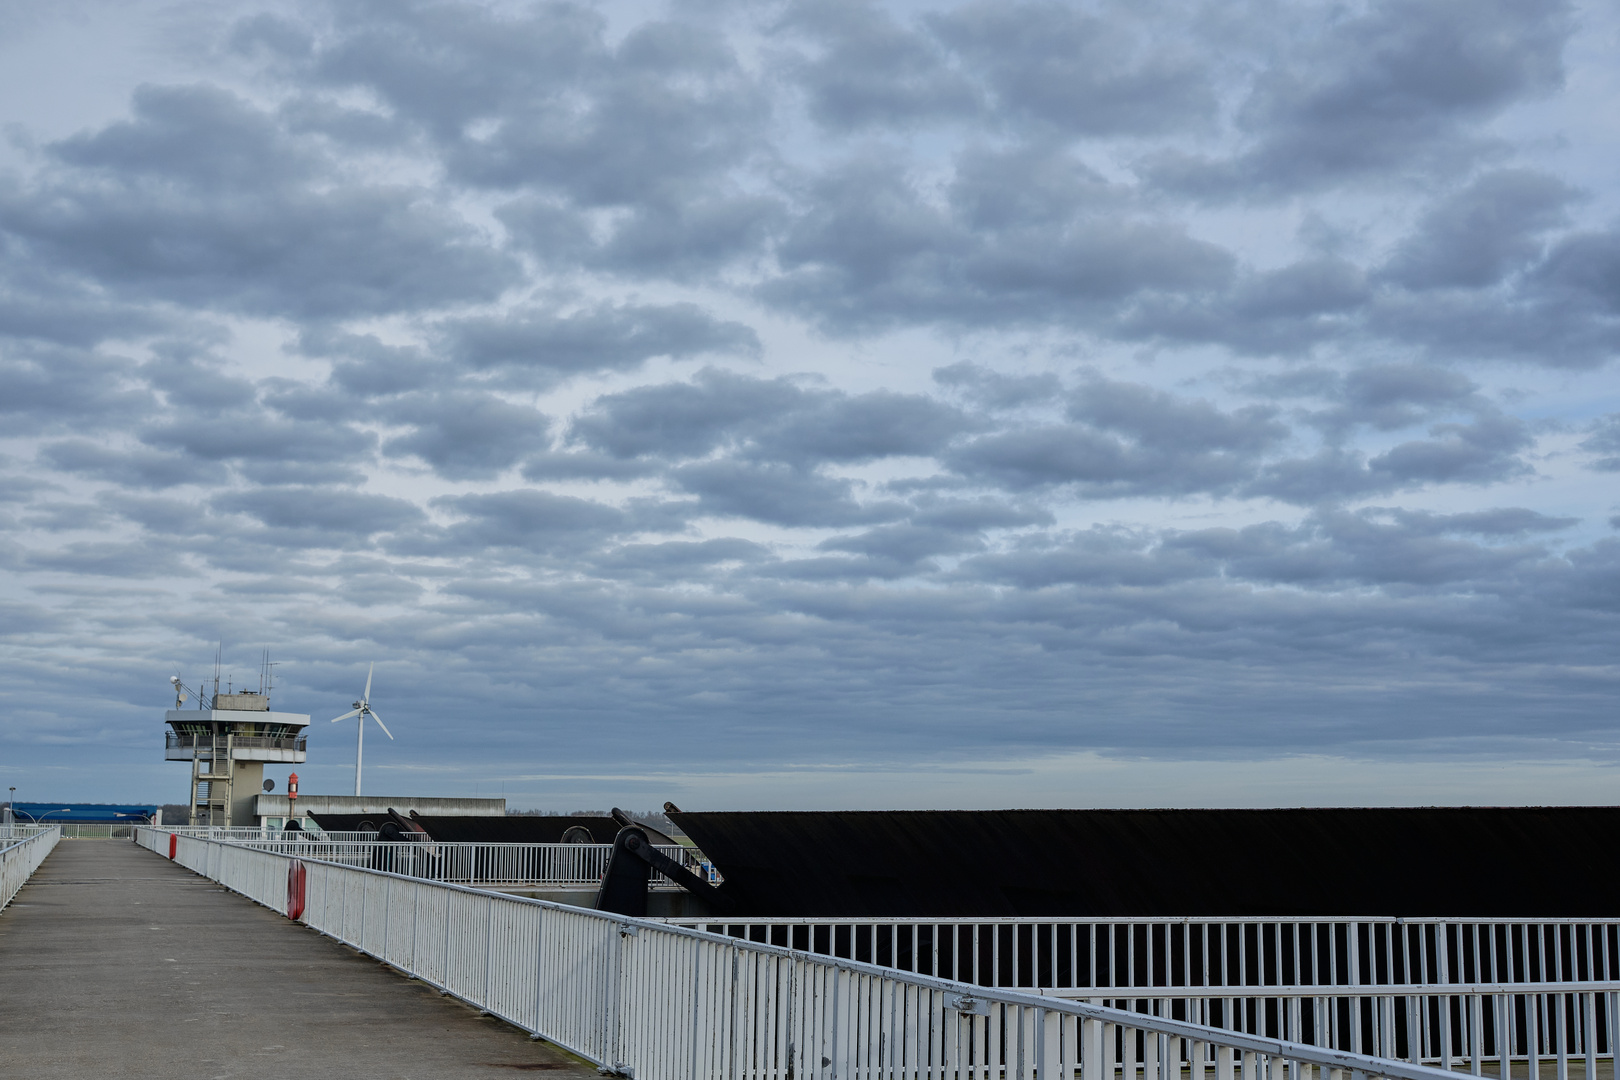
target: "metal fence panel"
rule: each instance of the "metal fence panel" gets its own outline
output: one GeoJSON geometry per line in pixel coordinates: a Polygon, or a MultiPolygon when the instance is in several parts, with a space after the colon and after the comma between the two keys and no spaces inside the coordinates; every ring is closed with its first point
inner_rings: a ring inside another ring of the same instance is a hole
{"type": "Polygon", "coordinates": [[[0,834],[0,911],[3,911],[61,839],[61,827],[57,825],[32,826],[12,825],[3,827],[4,832],[0,834]]]}
{"type": "MultiPolygon", "coordinates": [[[[1047,1080],[1183,1080],[1276,1080],[1343,1080],[1342,1071],[1395,1080],[1446,1080],[1455,1074],[1394,1058],[1417,1056],[1436,1038],[1478,1075],[1497,1031],[1519,1041],[1531,1064],[1554,1057],[1564,1078],[1570,1058],[1608,1056],[1620,984],[1562,983],[1539,986],[1401,984],[1370,995],[1352,986],[1158,987],[1152,994],[1104,992],[1109,1004],[955,981],[868,963],[314,859],[306,862],[306,905],[302,921],[604,1067],[643,1080],[1047,1080]],[[1357,1054],[1338,1046],[1347,1027],[1388,1056],[1357,1054]]],[[[196,836],[176,840],[177,861],[277,910],[285,910],[288,855],[196,836]]],[[[139,844],[167,855],[168,831],[140,830],[139,844]]],[[[998,943],[1016,951],[1021,931],[980,942],[999,963],[998,943]]],[[[918,932],[907,936],[911,957],[924,945],[933,964],[933,943],[918,932]]],[[[1050,951],[1052,943],[1036,933],[1025,937],[1050,951]]]]}

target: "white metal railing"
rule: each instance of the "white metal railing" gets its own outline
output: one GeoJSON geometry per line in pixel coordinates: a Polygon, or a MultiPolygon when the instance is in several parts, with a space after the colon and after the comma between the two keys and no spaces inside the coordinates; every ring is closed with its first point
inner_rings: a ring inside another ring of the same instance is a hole
{"type": "Polygon", "coordinates": [[[166,734],[166,750],[191,749],[206,753],[214,750],[237,749],[273,749],[303,752],[307,749],[307,735],[301,734],[283,737],[199,734],[177,734],[172,731],[166,734]]]}
{"type": "MultiPolygon", "coordinates": [[[[157,827],[176,834],[223,840],[276,838],[282,835],[282,830],[271,828],[267,826],[252,826],[244,827],[172,825],[165,824],[157,827]]],[[[359,838],[375,837],[375,832],[360,834],[342,834],[347,838],[359,838]]],[[[311,836],[327,835],[312,832],[311,836]]]]}
{"type": "Polygon", "coordinates": [[[5,908],[61,839],[60,826],[47,825],[34,827],[24,826],[11,826],[6,828],[8,835],[0,839],[0,911],[5,908]]]}
{"type": "MultiPolygon", "coordinates": [[[[197,828],[163,830],[177,834],[235,843],[277,853],[325,860],[455,884],[582,888],[594,888],[599,884],[614,846],[610,844],[439,843],[416,836],[399,842],[379,842],[377,833],[285,833],[278,830],[197,828]]],[[[655,845],[657,850],[702,878],[707,873],[701,854],[679,845],[655,845]]],[[[661,874],[653,872],[651,888],[669,890],[682,888],[661,874]]]]}
{"type": "MultiPolygon", "coordinates": [[[[285,910],[294,863],[304,867],[304,923],[609,1070],[641,1080],[1000,1080],[1183,1080],[1284,1080],[1343,1080],[1344,1069],[1359,1079],[1450,1080],[1454,1074],[1420,1065],[1192,1023],[1161,1015],[956,982],[659,923],[315,860],[302,861],[251,846],[180,836],[174,841],[177,862],[273,909],[285,910]]],[[[138,843],[166,854],[171,838],[162,830],[142,830],[138,843]]]]}
{"type": "Polygon", "coordinates": [[[20,830],[58,828],[63,839],[133,839],[134,829],[145,822],[118,823],[112,822],[101,823],[81,822],[48,822],[43,825],[31,826],[24,825],[0,826],[0,842],[14,835],[20,837],[26,834],[20,830]]]}
{"type": "MultiPolygon", "coordinates": [[[[350,841],[316,840],[282,840],[236,840],[231,842],[278,853],[327,860],[441,882],[472,885],[485,884],[579,888],[598,886],[614,846],[610,844],[532,844],[350,841]]],[[[657,850],[696,873],[701,873],[701,857],[677,845],[657,845],[657,850]]],[[[655,871],[652,888],[681,888],[655,871]]]]}
{"type": "MultiPolygon", "coordinates": [[[[380,834],[375,830],[351,831],[286,830],[269,826],[215,826],[163,825],[157,826],[175,834],[230,841],[271,840],[289,839],[306,840],[337,840],[357,842],[375,842],[380,834]]],[[[422,834],[404,833],[401,839],[406,842],[425,838],[422,834]]]]}
{"type": "Polygon", "coordinates": [[[128,840],[133,838],[135,828],[144,823],[80,823],[70,822],[61,824],[63,839],[119,839],[128,840]]]}
{"type": "Polygon", "coordinates": [[[1503,919],[1359,917],[1311,918],[1258,917],[1099,919],[1047,918],[674,918],[666,921],[760,941],[991,986],[1066,989],[1137,987],[1371,986],[1471,982],[1550,982],[1620,979],[1620,920],[1599,918],[1503,919]]]}
{"type": "Polygon", "coordinates": [[[1273,918],[1089,920],[1007,918],[970,920],[845,918],[669,919],[665,922],[966,982],[1084,1000],[1150,1002],[1161,1014],[1285,1038],[1306,1030],[1314,1043],[1447,1065],[1461,1058],[1499,1061],[1502,1052],[1521,1060],[1574,1055],[1612,1064],[1619,1021],[1612,990],[1620,987],[1620,921],[1585,919],[1504,920],[1349,918],[1273,918]]]}

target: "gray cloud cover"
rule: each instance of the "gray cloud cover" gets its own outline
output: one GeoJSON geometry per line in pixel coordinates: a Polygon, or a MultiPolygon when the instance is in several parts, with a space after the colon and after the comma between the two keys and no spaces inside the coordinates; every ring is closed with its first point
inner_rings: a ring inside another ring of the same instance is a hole
{"type": "MultiPolygon", "coordinates": [[[[207,13],[148,0],[112,28],[73,23],[102,50],[63,48],[66,11],[18,23],[0,57],[49,56],[51,76],[0,97],[0,610],[4,610],[0,771],[66,798],[170,798],[182,781],[152,751],[169,673],[195,679],[221,637],[236,664],[263,646],[277,658],[279,707],[341,711],[371,659],[399,741],[376,752],[387,787],[503,791],[524,806],[758,802],[787,806],[1048,801],[1231,801],[1227,767],[1261,784],[1247,800],[1309,801],[1352,761],[1447,763],[1453,797],[1495,802],[1491,768],[1504,760],[1595,777],[1620,757],[1611,692],[1620,627],[1620,409],[1611,372],[1620,341],[1620,210],[1603,143],[1618,22],[1601,4],[1374,0],[1364,4],[884,3],[279,3],[207,13]],[[1221,762],[1188,781],[1176,764],[1221,762]]],[[[317,729],[307,790],[341,790],[348,751],[317,729]]],[[[1430,802],[1430,791],[1387,786],[1357,797],[1430,802]]],[[[1557,802],[1568,788],[1534,779],[1515,796],[1557,802]]]]}

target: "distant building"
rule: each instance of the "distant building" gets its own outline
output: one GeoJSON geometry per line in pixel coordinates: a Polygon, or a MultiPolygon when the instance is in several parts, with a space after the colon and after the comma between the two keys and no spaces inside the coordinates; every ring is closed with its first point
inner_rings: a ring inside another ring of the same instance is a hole
{"type": "Polygon", "coordinates": [[[18,802],[14,808],[16,822],[20,824],[106,823],[111,824],[161,824],[161,808],[154,804],[83,804],[63,802],[35,803],[18,802]]]}
{"type": "Polygon", "coordinates": [[[265,763],[294,764],[305,762],[308,714],[272,712],[268,693],[217,693],[217,680],[214,695],[198,694],[199,709],[179,709],[187,691],[176,681],[176,708],[167,712],[166,760],[191,762],[188,802],[190,809],[188,824],[244,826],[258,825],[254,801],[261,793],[265,763]]]}
{"type": "MultiPolygon", "coordinates": [[[[503,817],[507,811],[505,798],[483,799],[417,797],[398,795],[380,796],[325,795],[307,794],[296,799],[296,816],[303,828],[330,831],[345,825],[357,829],[366,820],[374,821],[369,832],[390,808],[405,816],[416,812],[425,816],[448,817],[503,817]],[[337,825],[327,826],[326,820],[342,819],[337,825]],[[311,823],[311,817],[320,817],[322,821],[311,823]]],[[[244,824],[281,828],[292,814],[292,802],[286,794],[258,794],[253,803],[250,817],[244,824]]]]}

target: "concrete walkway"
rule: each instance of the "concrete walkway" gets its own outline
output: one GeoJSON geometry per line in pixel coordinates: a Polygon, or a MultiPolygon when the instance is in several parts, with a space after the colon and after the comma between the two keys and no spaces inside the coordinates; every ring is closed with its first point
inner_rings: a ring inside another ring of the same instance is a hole
{"type": "Polygon", "coordinates": [[[0,1078],[151,1078],[157,1080],[227,1077],[360,1080],[493,1078],[538,1070],[579,1080],[597,1075],[588,1064],[463,1005],[126,841],[64,840],[0,917],[0,1078]]]}

